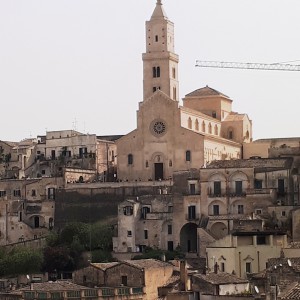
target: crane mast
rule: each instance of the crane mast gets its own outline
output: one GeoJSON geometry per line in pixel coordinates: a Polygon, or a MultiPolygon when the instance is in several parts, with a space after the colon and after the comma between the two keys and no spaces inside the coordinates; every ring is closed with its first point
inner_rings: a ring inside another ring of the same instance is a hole
{"type": "Polygon", "coordinates": [[[300,71],[300,65],[296,65],[280,63],[267,64],[265,63],[251,63],[231,62],[209,61],[205,61],[197,60],[195,66],[198,67],[220,68],[246,69],[264,70],[268,70],[289,71],[300,71]]]}

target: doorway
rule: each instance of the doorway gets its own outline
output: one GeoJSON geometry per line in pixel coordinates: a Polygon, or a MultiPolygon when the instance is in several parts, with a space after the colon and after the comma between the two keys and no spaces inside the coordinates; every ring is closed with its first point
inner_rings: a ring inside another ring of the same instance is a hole
{"type": "Polygon", "coordinates": [[[154,164],[155,168],[155,180],[163,180],[163,163],[156,163],[154,164]]]}

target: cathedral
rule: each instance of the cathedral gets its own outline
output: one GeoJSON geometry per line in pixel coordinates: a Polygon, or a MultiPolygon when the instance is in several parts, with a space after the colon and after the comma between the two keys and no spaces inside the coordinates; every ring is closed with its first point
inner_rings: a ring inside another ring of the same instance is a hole
{"type": "Polygon", "coordinates": [[[157,0],[155,8],[149,21],[146,22],[146,52],[142,54],[143,64],[143,100],[139,104],[137,115],[137,128],[117,141],[118,157],[118,179],[124,181],[141,181],[162,180],[172,178],[173,172],[203,167],[209,162],[216,160],[242,159],[242,144],[252,142],[252,123],[247,114],[241,114],[232,111],[232,100],[227,96],[208,86],[203,87],[189,93],[183,98],[181,104],[179,98],[178,64],[179,58],[175,51],[174,25],[168,18],[164,10],[161,0],[157,0]]]}

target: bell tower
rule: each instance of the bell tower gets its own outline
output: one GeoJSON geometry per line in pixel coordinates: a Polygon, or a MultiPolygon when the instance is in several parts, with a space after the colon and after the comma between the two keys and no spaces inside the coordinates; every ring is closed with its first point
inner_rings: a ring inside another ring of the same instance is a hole
{"type": "Polygon", "coordinates": [[[175,101],[179,100],[178,64],[179,60],[178,55],[174,53],[174,24],[170,21],[169,21],[163,8],[161,0],[157,0],[156,6],[150,20],[146,22],[146,53],[143,53],[143,98],[144,100],[150,97],[155,91],[159,89],[162,91],[175,101]]]}

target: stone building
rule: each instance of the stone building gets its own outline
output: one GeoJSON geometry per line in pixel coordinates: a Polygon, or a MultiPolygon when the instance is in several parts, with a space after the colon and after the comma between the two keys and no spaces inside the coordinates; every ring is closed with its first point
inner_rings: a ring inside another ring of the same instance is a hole
{"type": "Polygon", "coordinates": [[[207,266],[209,270],[214,270],[215,266],[222,272],[234,273],[243,278],[247,278],[247,274],[258,273],[266,268],[269,257],[279,258],[281,254],[282,248],[287,247],[287,238],[284,232],[276,231],[253,231],[249,232],[245,231],[242,232],[236,231],[231,234],[210,244],[206,249],[207,253],[207,266]]]}
{"type": "Polygon", "coordinates": [[[207,86],[196,90],[186,95],[183,100],[183,106],[179,105],[178,56],[175,52],[174,41],[174,25],[167,17],[160,0],[158,0],[150,21],[146,21],[146,51],[143,55],[143,101],[139,103],[139,108],[137,114],[137,128],[116,141],[118,152],[118,180],[126,181],[143,180],[141,181],[169,179],[175,171],[198,168],[210,161],[217,159],[234,159],[242,157],[242,145],[251,141],[252,137],[252,123],[246,114],[239,114],[232,111],[232,100],[227,96],[207,86]]]}
{"type": "Polygon", "coordinates": [[[216,161],[199,170],[194,169],[173,173],[173,186],[158,186],[155,193],[135,198],[129,198],[120,204],[118,208],[118,235],[113,240],[113,250],[117,254],[143,251],[147,247],[156,247],[167,250],[173,250],[178,247],[184,252],[205,257],[206,253],[205,247],[214,240],[222,238],[229,234],[234,230],[245,231],[278,229],[291,234],[291,215],[294,208],[292,204],[295,196],[293,186],[294,178],[291,174],[292,158],[278,158],[274,159],[260,159],[216,161]]]}
{"type": "Polygon", "coordinates": [[[62,178],[39,178],[35,179],[11,180],[0,180],[0,207],[1,211],[0,222],[0,245],[22,242],[42,237],[48,234],[49,230],[53,229],[54,223],[55,199],[57,189],[63,187],[63,182],[62,178]]]}
{"type": "MultiPolygon", "coordinates": [[[[113,291],[114,288],[124,289],[126,291],[125,295],[130,295],[130,290],[135,294],[140,294],[140,299],[154,300],[158,298],[158,288],[166,283],[171,277],[173,273],[173,266],[168,263],[152,259],[144,259],[142,260],[130,260],[118,262],[106,263],[92,263],[87,267],[83,269],[75,271],[73,275],[73,281],[78,284],[94,287],[104,287],[109,288],[113,291]]],[[[113,294],[107,294],[107,296],[113,296],[113,294]]]]}

